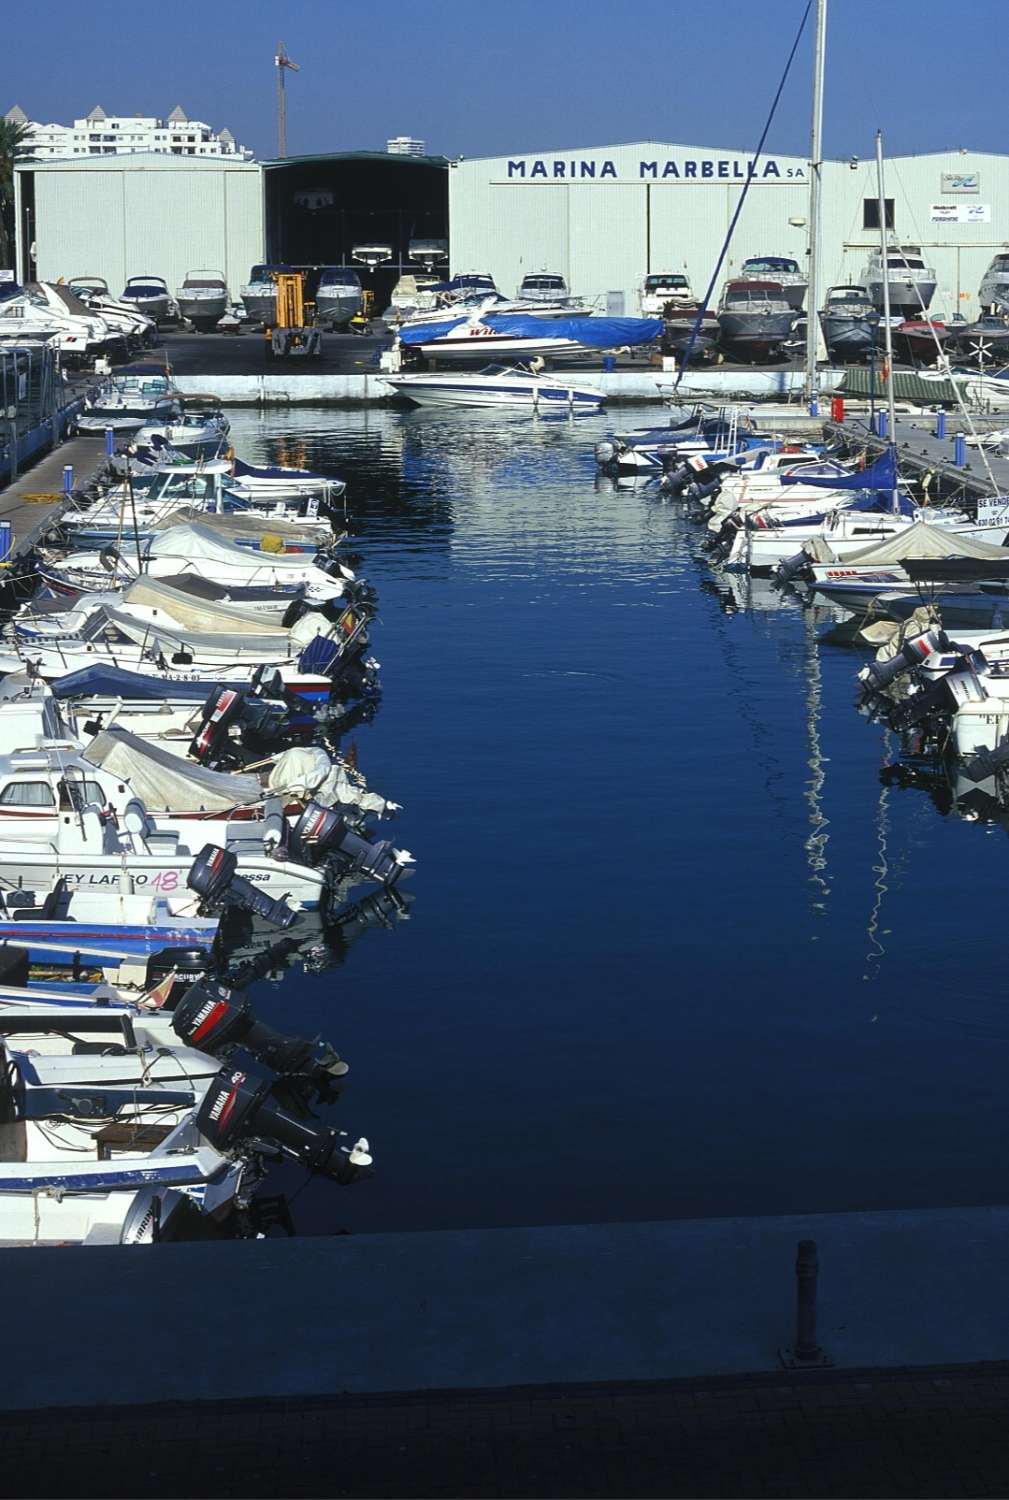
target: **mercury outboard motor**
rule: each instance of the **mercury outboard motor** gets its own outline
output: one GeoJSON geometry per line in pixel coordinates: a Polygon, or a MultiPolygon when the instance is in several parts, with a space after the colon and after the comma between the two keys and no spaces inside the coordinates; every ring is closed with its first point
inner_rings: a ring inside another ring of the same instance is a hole
{"type": "Polygon", "coordinates": [[[349,860],[351,869],[358,869],[386,885],[392,885],[403,874],[404,864],[391,842],[386,840],[370,842],[352,830],[337,811],[310,800],[292,831],[289,845],[291,852],[304,863],[318,866],[329,854],[341,854],[349,860]]]}
{"type": "Polygon", "coordinates": [[[297,1119],[281,1107],[272,1096],[270,1079],[251,1071],[224,1067],[210,1085],[195,1117],[198,1130],[215,1149],[224,1154],[249,1141],[344,1185],[370,1175],[372,1160],[368,1141],[363,1137],[351,1146],[347,1134],[297,1119]]]}
{"type": "Polygon", "coordinates": [[[858,675],[860,680],[869,690],[880,691],[920,664],[935,651],[948,649],[950,643],[944,631],[936,629],[929,629],[916,635],[907,638],[899,650],[890,658],[884,661],[875,661],[862,668],[858,675]]]}
{"type": "Polygon", "coordinates": [[[223,906],[234,906],[261,916],[271,924],[286,930],[295,921],[296,913],[285,901],[272,898],[245,878],[237,874],[237,855],[232,851],[207,843],[196,857],[187,877],[187,886],[199,896],[201,911],[223,906]]]}
{"type": "Polygon", "coordinates": [[[228,1058],[238,1047],[280,1075],[296,1075],[308,1082],[319,1100],[333,1098],[349,1068],[332,1048],[317,1038],[313,1040],[285,1036],[256,1019],[250,998],[210,979],[192,985],[175,1008],[172,1017],[172,1027],[182,1042],[215,1057],[228,1058]]]}

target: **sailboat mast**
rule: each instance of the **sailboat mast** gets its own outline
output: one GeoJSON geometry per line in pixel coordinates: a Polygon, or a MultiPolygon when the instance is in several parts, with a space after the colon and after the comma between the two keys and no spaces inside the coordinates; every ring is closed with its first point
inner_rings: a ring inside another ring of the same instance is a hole
{"type": "Polygon", "coordinates": [[[806,301],[807,315],[805,394],[806,403],[812,403],[818,395],[817,357],[819,340],[818,314],[819,304],[819,255],[822,172],[823,90],[825,59],[827,0],[817,0],[817,12],[814,63],[810,165],[807,287],[806,301]]]}
{"type": "Polygon", "coordinates": [[[893,375],[893,357],[889,274],[882,136],[881,130],[876,133],[876,152],[881,249],[885,350],[886,357],[888,412],[888,433],[891,444],[896,444],[893,375]]]}

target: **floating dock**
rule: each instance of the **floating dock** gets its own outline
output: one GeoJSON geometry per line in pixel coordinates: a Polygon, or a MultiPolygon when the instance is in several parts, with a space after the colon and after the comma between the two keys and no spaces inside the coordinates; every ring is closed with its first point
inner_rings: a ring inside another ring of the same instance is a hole
{"type": "MultiPolygon", "coordinates": [[[[957,462],[957,439],[970,436],[965,423],[947,413],[944,436],[937,435],[935,414],[928,417],[897,417],[894,434],[900,469],[921,475],[932,474],[947,494],[954,490],[965,491],[978,498],[994,495],[1009,495],[1009,459],[987,450],[982,453],[977,446],[964,446],[963,462],[957,462]]],[[[889,446],[889,439],[880,437],[866,418],[850,417],[841,423],[827,422],[825,429],[828,435],[868,449],[875,454],[889,446]]],[[[1008,418],[1002,416],[972,417],[975,432],[980,435],[1005,426],[1008,418]]]]}

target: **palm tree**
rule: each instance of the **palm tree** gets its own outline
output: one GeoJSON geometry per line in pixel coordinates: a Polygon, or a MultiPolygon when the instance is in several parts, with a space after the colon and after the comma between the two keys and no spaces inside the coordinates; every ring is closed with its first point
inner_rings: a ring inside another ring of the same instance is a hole
{"type": "Polygon", "coordinates": [[[7,268],[13,265],[12,249],[14,241],[14,164],[18,158],[30,154],[30,128],[22,123],[17,123],[0,117],[0,267],[7,268]]]}

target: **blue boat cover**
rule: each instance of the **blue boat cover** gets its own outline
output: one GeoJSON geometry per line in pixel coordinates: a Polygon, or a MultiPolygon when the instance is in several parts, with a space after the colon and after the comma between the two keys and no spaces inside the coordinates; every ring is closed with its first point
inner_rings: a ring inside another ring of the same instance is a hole
{"type": "Polygon", "coordinates": [[[207,681],[190,681],[159,678],[114,667],[95,664],[64,676],[51,682],[52,693],[59,699],[64,700],[95,696],[111,696],[148,701],[162,701],[169,698],[202,703],[213,689],[224,686],[207,681]]]}
{"type": "Polygon", "coordinates": [[[796,483],[807,484],[811,486],[842,490],[873,489],[895,490],[897,486],[897,471],[895,450],[891,445],[873,464],[860,471],[829,477],[815,477],[815,467],[811,466],[806,472],[799,471],[780,475],[780,482],[784,485],[796,483]]]}
{"type": "MultiPolygon", "coordinates": [[[[502,314],[488,313],[480,318],[481,324],[510,337],[543,339],[552,336],[580,343],[587,347],[603,349],[652,343],[662,335],[663,326],[662,319],[592,317],[547,319],[525,314],[502,314]]],[[[461,316],[448,322],[412,325],[402,328],[399,335],[401,342],[407,345],[430,343],[446,336],[468,320],[461,316]]]]}
{"type": "Polygon", "coordinates": [[[248,464],[235,457],[233,465],[235,477],[247,476],[259,478],[302,478],[318,480],[326,480],[325,476],[309,471],[294,468],[278,467],[261,467],[248,464]]]}

